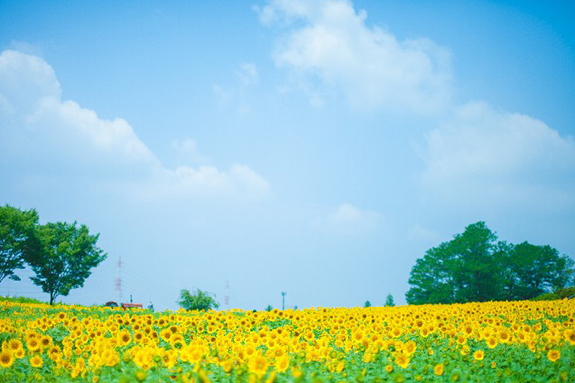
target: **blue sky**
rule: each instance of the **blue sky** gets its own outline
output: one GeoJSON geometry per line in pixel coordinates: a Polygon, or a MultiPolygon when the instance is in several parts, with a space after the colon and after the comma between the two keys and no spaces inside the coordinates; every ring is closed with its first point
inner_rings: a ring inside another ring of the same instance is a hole
{"type": "MultiPolygon", "coordinates": [[[[229,281],[230,307],[253,309],[281,306],[281,291],[287,291],[286,306],[358,306],[367,300],[381,306],[389,292],[402,304],[411,268],[425,250],[451,238],[471,223],[482,220],[505,241],[552,245],[564,254],[575,255],[575,58],[575,29],[569,17],[575,12],[573,2],[500,1],[331,1],[246,2],[136,1],[121,2],[0,1],[0,203],[39,210],[41,222],[77,220],[101,235],[99,243],[109,258],[95,270],[82,289],[73,291],[64,302],[91,304],[118,298],[114,287],[119,255],[123,262],[123,298],[175,310],[179,289],[201,288],[215,293],[222,304],[229,281]]],[[[3,282],[0,293],[46,297],[24,277],[22,282],[3,282]]]]}

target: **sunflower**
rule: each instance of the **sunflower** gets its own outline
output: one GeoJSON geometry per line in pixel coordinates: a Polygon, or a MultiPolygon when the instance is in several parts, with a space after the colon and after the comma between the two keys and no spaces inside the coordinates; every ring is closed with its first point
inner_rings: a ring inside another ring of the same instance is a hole
{"type": "Polygon", "coordinates": [[[136,342],[141,342],[144,337],[144,336],[143,332],[139,331],[135,331],[133,337],[136,342]]]}
{"type": "Polygon", "coordinates": [[[35,368],[37,368],[42,367],[43,363],[43,360],[41,356],[37,354],[36,355],[29,359],[30,365],[35,368]]]}
{"type": "Polygon", "coordinates": [[[9,350],[12,352],[15,352],[22,348],[23,348],[22,342],[20,340],[16,339],[12,339],[10,340],[9,340],[7,345],[9,350]]]}
{"type": "Polygon", "coordinates": [[[412,355],[415,351],[417,346],[415,342],[413,341],[408,341],[405,346],[404,350],[408,355],[412,355]]]}
{"type": "Polygon", "coordinates": [[[284,372],[289,368],[290,362],[289,356],[285,355],[276,360],[275,369],[279,372],[284,372]]]}
{"type": "Polygon", "coordinates": [[[30,337],[26,343],[26,345],[28,350],[33,352],[41,350],[40,349],[40,341],[35,337],[31,338],[30,337]]]}
{"type": "Polygon", "coordinates": [[[483,360],[485,356],[485,353],[481,350],[476,350],[473,355],[474,359],[479,360],[483,360]]]}
{"type": "Polygon", "coordinates": [[[442,364],[437,364],[434,368],[434,374],[439,376],[443,375],[444,371],[444,365],[442,364]]]}
{"type": "Polygon", "coordinates": [[[487,344],[490,349],[491,349],[495,348],[498,344],[497,338],[493,337],[491,337],[487,340],[487,344]]]}
{"type": "Polygon", "coordinates": [[[233,367],[233,362],[230,360],[228,359],[221,362],[220,361],[220,365],[224,371],[225,372],[228,374],[230,373],[233,367]]]}
{"type": "Polygon", "coordinates": [[[190,352],[189,357],[189,361],[192,363],[198,363],[202,360],[203,356],[203,354],[202,350],[198,348],[195,348],[190,352]]]}
{"type": "Polygon", "coordinates": [[[21,348],[14,352],[14,357],[18,359],[20,359],[24,357],[25,353],[24,349],[22,348],[21,348]]]}
{"type": "Polygon", "coordinates": [[[11,367],[14,362],[14,358],[12,354],[13,353],[8,350],[4,350],[0,352],[0,364],[3,368],[7,368],[11,367]]]}
{"type": "Polygon", "coordinates": [[[366,363],[372,362],[371,361],[373,356],[371,352],[367,351],[364,354],[363,358],[363,362],[366,363]]]}
{"type": "Polygon", "coordinates": [[[555,362],[559,359],[560,359],[561,355],[559,350],[550,350],[547,355],[547,357],[550,361],[555,362]]]}
{"type": "Polygon", "coordinates": [[[410,362],[410,358],[405,354],[404,353],[400,353],[396,355],[396,359],[395,360],[396,364],[403,368],[403,369],[407,368],[410,362]]]}
{"type": "Polygon", "coordinates": [[[164,329],[160,331],[160,336],[164,341],[169,342],[171,337],[172,337],[173,333],[168,329],[164,329]]]}
{"type": "Polygon", "coordinates": [[[131,335],[127,330],[122,330],[118,335],[118,341],[120,346],[123,346],[129,344],[131,341],[132,340],[131,335]]]}
{"type": "Polygon", "coordinates": [[[41,337],[40,343],[41,343],[42,348],[47,348],[51,346],[53,342],[53,339],[48,335],[44,335],[46,336],[41,337]]]}
{"type": "Polygon", "coordinates": [[[263,376],[266,372],[268,368],[268,364],[267,360],[264,356],[260,355],[256,355],[253,357],[249,359],[248,366],[249,372],[255,373],[259,377],[263,376]]]}
{"type": "Polygon", "coordinates": [[[498,335],[499,341],[502,343],[509,343],[511,340],[511,335],[508,330],[504,329],[500,331],[498,335]]]}

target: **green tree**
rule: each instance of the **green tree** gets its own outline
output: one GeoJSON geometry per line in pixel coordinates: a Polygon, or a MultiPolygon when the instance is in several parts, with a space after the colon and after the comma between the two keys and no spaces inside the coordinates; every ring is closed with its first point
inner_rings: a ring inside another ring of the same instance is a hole
{"type": "Polygon", "coordinates": [[[0,206],[0,283],[7,277],[13,280],[21,280],[15,273],[15,270],[24,268],[25,260],[34,250],[36,244],[34,235],[34,228],[38,221],[38,213],[34,210],[30,210],[22,211],[8,205],[0,206]]]}
{"type": "Polygon", "coordinates": [[[496,242],[497,237],[482,221],[466,226],[464,233],[455,235],[453,239],[427,251],[423,258],[418,259],[411,271],[409,282],[411,287],[406,294],[406,301],[411,304],[468,302],[475,301],[529,299],[546,292],[550,292],[567,286],[572,278],[574,261],[565,255],[560,256],[557,250],[549,246],[536,246],[525,242],[515,246],[502,241],[496,242]]]}
{"type": "Polygon", "coordinates": [[[499,278],[500,268],[496,260],[494,253],[497,237],[483,222],[477,222],[466,227],[464,233],[456,235],[453,240],[449,243],[454,261],[451,268],[455,285],[455,301],[460,302],[480,302],[494,299],[500,291],[499,278]]]}
{"type": "Polygon", "coordinates": [[[572,259],[565,255],[560,255],[558,250],[547,245],[543,246],[534,245],[527,242],[522,243],[511,247],[510,251],[502,257],[504,294],[502,298],[510,300],[518,300],[531,299],[543,294],[553,292],[566,287],[570,281],[572,275],[574,263],[572,259]]]}
{"type": "Polygon", "coordinates": [[[394,307],[395,305],[394,299],[391,293],[389,293],[386,298],[385,306],[388,307],[394,307]]]}
{"type": "Polygon", "coordinates": [[[438,303],[455,303],[455,288],[453,271],[455,259],[454,254],[449,244],[445,242],[434,248],[428,250],[423,258],[417,259],[414,267],[412,268],[409,280],[409,284],[412,286],[406,294],[406,299],[409,304],[438,303]]]}
{"type": "Polygon", "coordinates": [[[108,256],[101,249],[96,246],[99,234],[91,235],[85,224],[78,227],[76,221],[73,224],[58,222],[38,226],[36,230],[36,236],[40,242],[41,249],[28,258],[28,262],[35,274],[31,279],[35,284],[41,287],[44,292],[50,294],[50,304],[53,304],[57,296],[67,296],[72,289],[82,287],[85,281],[91,275],[91,269],[101,263],[108,256]]]}
{"type": "Polygon", "coordinates": [[[364,303],[364,308],[367,308],[372,306],[369,300],[364,303]]]}
{"type": "Polygon", "coordinates": [[[466,227],[464,233],[455,235],[453,240],[442,243],[437,247],[428,250],[423,258],[417,260],[411,272],[409,282],[412,286],[406,295],[407,302],[411,304],[434,303],[448,303],[478,301],[485,301],[493,298],[499,290],[498,268],[494,255],[496,235],[487,228],[484,222],[477,222],[466,227]]]}
{"type": "Polygon", "coordinates": [[[188,289],[183,289],[180,293],[180,299],[177,303],[183,308],[187,310],[202,310],[206,311],[210,309],[215,309],[219,307],[219,304],[215,300],[215,296],[214,294],[197,289],[192,295],[188,289]]]}

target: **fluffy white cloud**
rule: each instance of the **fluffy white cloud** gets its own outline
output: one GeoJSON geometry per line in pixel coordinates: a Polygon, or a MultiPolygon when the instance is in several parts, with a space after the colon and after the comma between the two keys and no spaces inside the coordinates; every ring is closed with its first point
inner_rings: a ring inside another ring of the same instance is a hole
{"type": "Polygon", "coordinates": [[[200,194],[204,196],[216,194],[231,197],[239,194],[244,197],[262,196],[266,194],[270,191],[270,185],[266,180],[248,167],[247,166],[235,164],[227,171],[223,171],[211,166],[202,166],[195,168],[184,166],[177,167],[174,171],[167,171],[165,180],[168,182],[161,184],[168,187],[167,193],[173,192],[186,194],[191,193],[200,194]]]}
{"type": "Polygon", "coordinates": [[[446,49],[438,46],[428,39],[413,39],[400,41],[392,34],[380,28],[367,26],[365,21],[367,16],[365,11],[355,12],[352,2],[344,0],[312,1],[296,0],[272,0],[270,4],[258,10],[262,24],[286,26],[289,30],[277,45],[274,58],[278,66],[290,69],[294,77],[310,94],[315,103],[321,103],[322,93],[341,90],[354,108],[368,110],[383,108],[390,110],[406,110],[424,113],[431,113],[442,109],[449,104],[451,75],[450,54],[446,49]],[[310,85],[317,80],[321,83],[321,87],[310,85]]]}
{"type": "Polygon", "coordinates": [[[313,220],[311,224],[313,229],[323,232],[337,234],[345,234],[345,235],[366,233],[375,230],[381,218],[380,214],[374,211],[364,210],[350,204],[344,203],[324,216],[313,220]]]}
{"type": "Polygon", "coordinates": [[[21,53],[13,50],[5,50],[0,55],[0,105],[2,105],[0,111],[6,116],[27,115],[31,113],[38,107],[38,103],[42,101],[46,97],[59,99],[61,94],[60,84],[57,80],[53,70],[45,61],[38,57],[21,53]]]}
{"type": "MultiPolygon", "coordinates": [[[[247,166],[235,165],[227,172],[208,166],[193,167],[181,166],[173,170],[166,168],[155,155],[139,138],[128,122],[119,118],[112,120],[101,119],[94,111],[82,107],[73,101],[62,101],[60,85],[52,68],[42,58],[10,50],[0,53],[0,158],[22,174],[68,176],[90,179],[96,184],[111,180],[122,185],[135,194],[140,193],[148,197],[158,197],[176,194],[184,196],[207,196],[246,197],[261,196],[270,189],[268,182],[247,166]]],[[[194,140],[189,139],[174,143],[174,150],[188,158],[206,160],[203,156],[199,157],[194,140]]]]}
{"type": "Polygon", "coordinates": [[[182,140],[173,140],[171,148],[175,155],[176,159],[179,163],[194,164],[202,164],[206,163],[210,160],[200,152],[198,148],[197,144],[192,138],[186,138],[182,140]]]}
{"type": "Polygon", "coordinates": [[[423,154],[425,165],[422,181],[429,190],[437,192],[453,201],[465,201],[477,204],[517,204],[529,206],[563,207],[574,204],[575,188],[575,142],[571,136],[564,137],[541,121],[526,115],[499,110],[483,102],[471,102],[457,109],[451,119],[442,123],[439,128],[432,130],[428,135],[423,154]]]}

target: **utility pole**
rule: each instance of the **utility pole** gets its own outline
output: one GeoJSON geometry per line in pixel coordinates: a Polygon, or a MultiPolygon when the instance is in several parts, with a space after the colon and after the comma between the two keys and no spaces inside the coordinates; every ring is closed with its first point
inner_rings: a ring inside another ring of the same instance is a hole
{"type": "Polygon", "coordinates": [[[285,310],[285,297],[287,293],[288,292],[281,292],[282,296],[282,310],[285,310]]]}

